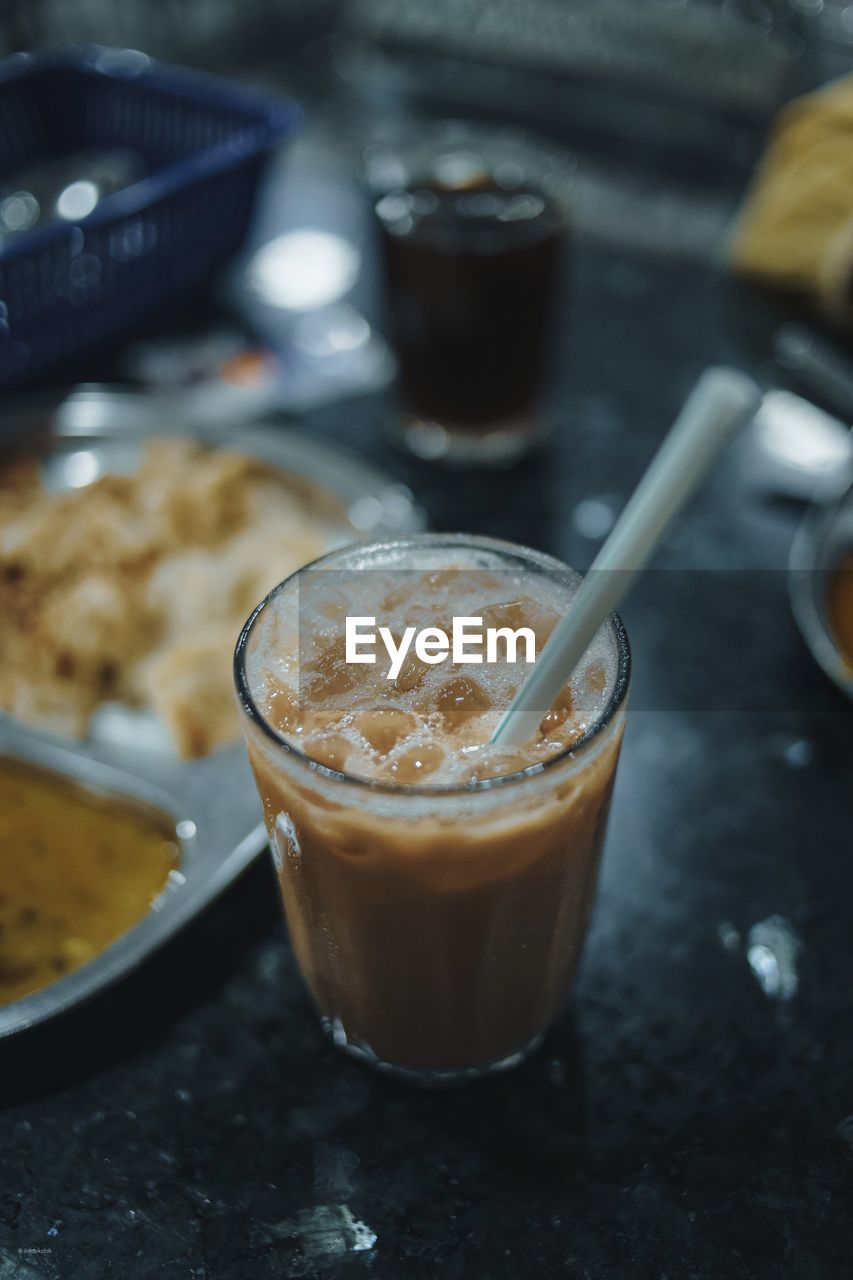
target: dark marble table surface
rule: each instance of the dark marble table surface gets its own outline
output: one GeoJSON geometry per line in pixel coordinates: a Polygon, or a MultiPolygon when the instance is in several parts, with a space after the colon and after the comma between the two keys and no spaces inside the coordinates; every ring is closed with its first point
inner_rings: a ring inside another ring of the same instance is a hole
{"type": "MultiPolygon", "coordinates": [[[[335,1053],[322,1038],[290,955],[267,859],[145,968],[95,1003],[0,1049],[0,1277],[59,1280],[303,1277],[448,1280],[776,1277],[804,1280],[849,1276],[853,1224],[853,931],[851,709],[813,666],[789,616],[784,568],[797,512],[756,494],[733,447],[623,611],[633,640],[636,684],[593,927],[569,1009],[537,1055],[513,1074],[460,1091],[428,1094],[386,1082],[335,1053]]],[[[584,566],[596,549],[595,535],[624,501],[698,371],[711,361],[752,362],[728,285],[708,267],[591,248],[582,254],[544,451],[507,476],[446,477],[391,456],[380,441],[384,405],[365,400],[318,411],[305,428],[368,452],[409,480],[438,528],[483,531],[532,544],[584,566]]]]}

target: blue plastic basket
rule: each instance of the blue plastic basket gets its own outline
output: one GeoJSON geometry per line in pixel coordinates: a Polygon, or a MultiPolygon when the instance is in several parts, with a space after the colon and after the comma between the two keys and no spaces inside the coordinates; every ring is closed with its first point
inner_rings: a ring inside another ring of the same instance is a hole
{"type": "Polygon", "coordinates": [[[269,149],[295,132],[302,110],[291,100],[272,99],[208,75],[160,65],[134,51],[90,48],[50,54],[15,55],[0,62],[0,180],[44,158],[97,148],[131,148],[144,158],[147,176],[104,198],[87,218],[35,228],[0,247],[0,388],[10,388],[55,371],[80,357],[123,339],[160,309],[201,286],[240,245],[251,215],[257,183],[269,149]]]}

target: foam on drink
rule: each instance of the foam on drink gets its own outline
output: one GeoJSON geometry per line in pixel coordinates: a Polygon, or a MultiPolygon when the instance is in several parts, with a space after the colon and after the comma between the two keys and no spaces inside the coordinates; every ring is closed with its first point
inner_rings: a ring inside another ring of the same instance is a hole
{"type": "Polygon", "coordinates": [[[524,770],[564,751],[598,721],[608,702],[616,679],[617,657],[612,636],[603,629],[551,708],[544,707],[536,738],[518,747],[491,746],[490,738],[530,667],[524,660],[525,643],[519,643],[516,663],[507,662],[505,641],[499,641],[497,663],[457,664],[448,659],[430,666],[420,660],[411,645],[396,680],[386,679],[390,660],[380,639],[376,644],[374,665],[345,662],[345,617],[376,617],[376,629],[388,626],[398,644],[406,628],[438,627],[450,636],[454,617],[481,617],[483,628],[532,629],[538,655],[580,584],[576,575],[546,575],[508,569],[505,560],[489,552],[430,547],[413,553],[410,545],[400,554],[392,546],[378,561],[375,552],[367,565],[356,548],[332,567],[302,572],[299,590],[286,586],[264,609],[253,632],[246,665],[252,695],[262,714],[283,736],[311,758],[339,772],[392,784],[463,785],[524,770]]]}

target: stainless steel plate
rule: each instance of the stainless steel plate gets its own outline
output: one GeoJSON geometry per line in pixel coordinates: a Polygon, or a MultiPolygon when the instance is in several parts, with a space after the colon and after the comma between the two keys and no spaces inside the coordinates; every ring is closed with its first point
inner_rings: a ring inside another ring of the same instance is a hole
{"type": "MultiPolygon", "coordinates": [[[[257,856],[267,843],[256,793],[242,743],[236,743],[198,761],[180,761],[159,733],[153,718],[116,707],[97,717],[92,738],[82,744],[35,731],[0,713],[0,752],[62,773],[99,792],[147,800],[173,817],[182,860],[161,895],[141,922],[86,965],[33,993],[0,1008],[0,1037],[17,1033],[83,1001],[136,966],[205,907],[257,856]]],[[[112,427],[81,414],[59,414],[44,459],[44,482],[56,490],[83,486],[108,471],[133,469],[147,435],[184,435],[250,453],[330,493],[341,507],[341,541],[419,530],[425,522],[407,490],[351,455],[323,446],[289,429],[254,425],[234,431],[219,426],[204,428],[132,420],[112,427]]]]}
{"type": "Polygon", "coordinates": [[[853,549],[853,485],[840,499],[826,506],[816,505],[809,510],[795,538],[789,562],[789,590],[793,613],[801,631],[814,657],[826,673],[849,697],[853,698],[853,674],[838,649],[827,616],[827,593],[830,577],[844,555],[853,549]]]}

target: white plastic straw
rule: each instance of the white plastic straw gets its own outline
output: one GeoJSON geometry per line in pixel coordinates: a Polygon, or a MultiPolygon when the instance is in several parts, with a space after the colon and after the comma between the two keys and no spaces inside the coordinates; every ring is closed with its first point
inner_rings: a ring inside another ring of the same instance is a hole
{"type": "Polygon", "coordinates": [[[747,375],[735,370],[719,367],[706,370],[685,403],[677,419],[582,582],[564,618],[558,624],[492,737],[494,744],[518,745],[534,737],[541,719],[568,680],[590,643],[627,591],[636,575],[643,569],[671,523],[704,476],[720,449],[736,428],[753,417],[761,402],[761,391],[747,375]]]}

